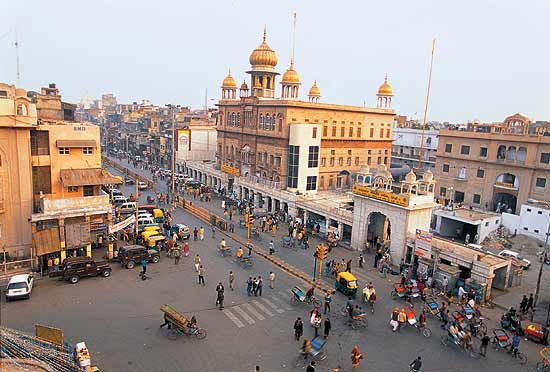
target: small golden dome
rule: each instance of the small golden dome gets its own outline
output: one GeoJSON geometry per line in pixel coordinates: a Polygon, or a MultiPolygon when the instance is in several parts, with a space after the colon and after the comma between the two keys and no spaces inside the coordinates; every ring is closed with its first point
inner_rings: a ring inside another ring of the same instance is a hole
{"type": "Polygon", "coordinates": [[[319,97],[321,96],[319,87],[317,85],[315,80],[313,85],[310,89],[308,95],[308,96],[315,97],[319,97]]]}
{"type": "Polygon", "coordinates": [[[389,83],[387,81],[387,75],[384,82],[381,86],[380,86],[378,91],[378,95],[393,95],[393,90],[389,83]]]}
{"type": "Polygon", "coordinates": [[[277,65],[278,59],[275,53],[266,42],[266,31],[264,28],[263,42],[255,49],[254,49],[249,58],[250,64],[254,67],[261,67],[273,68],[277,65]]]}
{"type": "Polygon", "coordinates": [[[416,182],[417,178],[415,174],[412,169],[407,174],[405,178],[406,182],[411,183],[412,183],[416,182]]]}
{"type": "Polygon", "coordinates": [[[225,77],[222,83],[222,88],[236,88],[237,86],[237,84],[235,80],[232,76],[230,70],[228,74],[226,77],[225,77]]]}
{"type": "Polygon", "coordinates": [[[247,84],[245,83],[247,82],[243,82],[240,87],[241,90],[247,90],[249,89],[247,84]]]}
{"type": "Polygon", "coordinates": [[[294,64],[292,62],[289,68],[283,75],[282,79],[282,83],[299,83],[299,76],[297,72],[294,68],[294,64]]]}
{"type": "Polygon", "coordinates": [[[434,178],[432,171],[429,169],[427,169],[423,175],[422,180],[423,178],[423,181],[429,182],[433,181],[433,176],[434,178]]]}

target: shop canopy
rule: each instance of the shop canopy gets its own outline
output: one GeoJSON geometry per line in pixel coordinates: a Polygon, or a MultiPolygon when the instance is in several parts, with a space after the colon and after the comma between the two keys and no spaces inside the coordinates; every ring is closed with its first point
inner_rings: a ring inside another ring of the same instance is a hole
{"type": "Polygon", "coordinates": [[[64,169],[60,171],[61,181],[64,187],[93,185],[116,184],[120,184],[121,180],[112,175],[106,170],[99,168],[93,168],[89,169],[64,169]]]}
{"type": "Polygon", "coordinates": [[[83,148],[90,147],[95,148],[96,146],[96,141],[94,140],[57,140],[56,143],[56,147],[61,148],[83,148]]]}

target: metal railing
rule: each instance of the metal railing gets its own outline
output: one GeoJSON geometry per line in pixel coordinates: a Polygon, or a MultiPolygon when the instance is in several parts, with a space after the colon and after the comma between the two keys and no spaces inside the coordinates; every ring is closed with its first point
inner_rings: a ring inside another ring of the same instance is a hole
{"type": "Polygon", "coordinates": [[[244,177],[244,180],[250,183],[254,183],[258,184],[274,189],[282,190],[285,188],[283,184],[279,181],[274,181],[264,178],[256,176],[249,176],[251,175],[244,177]]]}

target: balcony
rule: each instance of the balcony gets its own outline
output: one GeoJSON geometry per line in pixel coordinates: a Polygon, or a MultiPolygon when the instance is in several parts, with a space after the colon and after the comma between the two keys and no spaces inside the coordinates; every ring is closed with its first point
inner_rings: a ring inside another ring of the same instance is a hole
{"type": "Polygon", "coordinates": [[[102,191],[102,195],[94,196],[53,199],[44,196],[40,201],[39,205],[41,213],[32,214],[32,221],[45,220],[55,218],[60,218],[91,215],[106,213],[111,213],[111,206],[108,195],[102,191]]]}

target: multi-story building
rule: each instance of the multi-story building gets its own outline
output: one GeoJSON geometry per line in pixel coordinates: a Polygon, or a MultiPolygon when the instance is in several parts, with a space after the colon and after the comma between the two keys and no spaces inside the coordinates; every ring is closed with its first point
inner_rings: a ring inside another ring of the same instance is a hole
{"type": "Polygon", "coordinates": [[[517,113],[505,119],[503,123],[487,125],[469,124],[465,130],[440,130],[437,155],[436,176],[439,197],[490,211],[518,213],[521,205],[526,203],[529,198],[550,202],[550,132],[548,125],[532,125],[528,118],[517,113]]]}
{"type": "Polygon", "coordinates": [[[438,141],[438,130],[425,129],[422,141],[422,130],[413,128],[395,126],[393,130],[392,159],[392,165],[401,166],[405,164],[417,171],[420,155],[420,148],[422,142],[422,159],[420,160],[421,166],[421,175],[428,169],[435,173],[436,156],[438,141]]]}
{"type": "Polygon", "coordinates": [[[180,129],[177,131],[176,160],[178,169],[182,169],[186,161],[199,161],[214,160],[216,157],[217,137],[216,122],[208,116],[204,115],[189,115],[184,119],[185,129],[180,129]]]}
{"type": "Polygon", "coordinates": [[[279,58],[267,43],[264,31],[263,41],[252,53],[249,58],[251,69],[247,72],[250,76],[250,85],[242,83],[237,96],[237,84],[230,72],[222,82],[222,96],[219,102],[217,150],[217,161],[220,168],[229,170],[233,175],[253,176],[276,183],[292,192],[312,193],[321,190],[346,188],[350,186],[352,174],[358,170],[363,162],[373,167],[379,164],[389,165],[391,156],[392,126],[395,113],[391,106],[393,91],[386,79],[378,91],[378,104],[377,108],[331,104],[320,101],[321,94],[316,80],[309,91],[307,101],[299,100],[301,82],[292,58],[289,69],[282,76],[280,97],[276,97],[277,86],[276,79],[279,74],[275,69],[279,58]]]}

